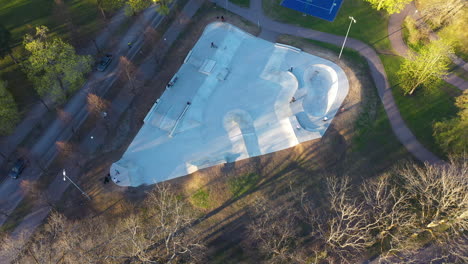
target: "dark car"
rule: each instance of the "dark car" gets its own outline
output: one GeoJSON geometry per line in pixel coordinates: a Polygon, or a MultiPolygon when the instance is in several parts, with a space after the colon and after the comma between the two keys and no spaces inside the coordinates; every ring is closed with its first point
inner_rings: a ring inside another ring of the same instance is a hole
{"type": "Polygon", "coordinates": [[[101,58],[97,67],[97,70],[103,72],[108,66],[111,63],[112,59],[113,56],[110,54],[106,54],[105,56],[101,57],[101,58]]]}
{"type": "Polygon", "coordinates": [[[10,171],[8,175],[13,178],[15,179],[18,178],[18,177],[26,167],[27,163],[26,162],[23,158],[21,158],[17,160],[10,171]]]}

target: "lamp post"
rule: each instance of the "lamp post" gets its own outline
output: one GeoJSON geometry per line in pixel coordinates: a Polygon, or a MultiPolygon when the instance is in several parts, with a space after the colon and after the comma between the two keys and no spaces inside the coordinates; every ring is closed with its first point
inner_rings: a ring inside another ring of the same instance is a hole
{"type": "Polygon", "coordinates": [[[63,171],[63,177],[64,175],[63,180],[66,181],[68,179],[80,192],[90,200],[91,200],[90,196],[85,192],[73,181],[66,175],[66,172],[64,168],[63,171]]]}
{"type": "Polygon", "coordinates": [[[339,54],[339,60],[340,58],[343,50],[347,39],[347,37],[349,33],[352,23],[356,23],[356,20],[351,16],[349,16],[350,22],[345,38],[343,44],[341,48],[341,50],[339,54]]]}

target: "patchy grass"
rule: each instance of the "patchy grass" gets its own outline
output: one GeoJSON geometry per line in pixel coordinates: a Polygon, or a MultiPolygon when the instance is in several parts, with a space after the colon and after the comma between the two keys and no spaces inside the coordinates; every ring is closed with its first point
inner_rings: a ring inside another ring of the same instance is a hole
{"type": "Polygon", "coordinates": [[[248,8],[250,5],[250,0],[229,0],[230,2],[235,4],[241,7],[243,7],[248,8]]]}
{"type": "Polygon", "coordinates": [[[443,157],[444,153],[436,143],[433,134],[433,124],[446,118],[450,118],[456,115],[457,109],[454,104],[454,96],[460,95],[460,91],[448,83],[442,82],[437,88],[425,90],[418,90],[411,96],[403,96],[403,90],[399,87],[396,73],[404,59],[402,57],[382,55],[380,57],[385,67],[390,84],[392,87],[393,94],[401,114],[405,122],[414,134],[423,145],[438,155],[443,157]]]}
{"type": "Polygon", "coordinates": [[[324,32],[340,35],[345,35],[350,22],[349,16],[353,16],[358,22],[353,24],[349,34],[349,36],[363,41],[373,46],[378,50],[392,50],[387,35],[388,15],[371,8],[369,4],[361,0],[354,0],[344,1],[335,21],[331,22],[321,19],[309,16],[303,16],[303,13],[280,6],[281,0],[263,0],[263,9],[266,15],[276,20],[324,32]]]}
{"type": "Polygon", "coordinates": [[[209,191],[208,191],[204,189],[200,189],[194,193],[190,198],[191,203],[195,206],[203,209],[207,209],[211,207],[210,195],[209,191]]]}
{"type": "Polygon", "coordinates": [[[254,173],[249,173],[230,179],[228,182],[229,190],[230,190],[234,197],[238,197],[246,193],[254,188],[259,181],[260,179],[259,175],[254,173]]]}

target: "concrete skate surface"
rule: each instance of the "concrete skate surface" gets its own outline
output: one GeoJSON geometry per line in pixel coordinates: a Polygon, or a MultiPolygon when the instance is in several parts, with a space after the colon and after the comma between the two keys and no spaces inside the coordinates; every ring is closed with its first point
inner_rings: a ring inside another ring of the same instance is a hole
{"type": "Polygon", "coordinates": [[[253,36],[227,23],[217,22],[208,25],[201,37],[187,56],[184,63],[168,85],[166,90],[149,111],[139,132],[121,159],[111,166],[110,173],[120,186],[138,186],[142,184],[152,184],[186,175],[201,169],[224,163],[236,161],[273,152],[292,147],[302,142],[322,137],[340,107],[348,92],[348,81],[344,72],[340,67],[329,61],[304,52],[294,47],[270,42],[253,36]]]}

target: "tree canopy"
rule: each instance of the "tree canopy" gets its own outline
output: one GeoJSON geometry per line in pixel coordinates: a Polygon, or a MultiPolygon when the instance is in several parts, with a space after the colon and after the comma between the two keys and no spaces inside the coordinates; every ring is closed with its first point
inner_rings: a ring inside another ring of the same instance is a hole
{"type": "Polygon", "coordinates": [[[134,15],[147,8],[151,5],[151,1],[143,0],[128,0],[126,6],[125,11],[126,15],[131,16],[129,15],[134,15]]]}
{"type": "Polygon", "coordinates": [[[411,2],[411,0],[364,0],[368,2],[369,2],[374,9],[379,10],[384,10],[390,14],[397,13],[403,9],[407,4],[411,2]]]}
{"type": "Polygon", "coordinates": [[[14,128],[19,119],[19,115],[16,104],[11,93],[7,89],[7,82],[0,80],[0,134],[5,135],[11,132],[14,128]]]}
{"type": "Polygon", "coordinates": [[[55,101],[64,99],[68,95],[79,87],[84,81],[84,74],[90,71],[92,59],[90,56],[85,56],[77,55],[73,47],[59,38],[50,38],[47,34],[48,28],[44,26],[36,27],[36,33],[34,36],[27,34],[24,39],[25,49],[31,53],[25,64],[25,70],[28,77],[33,83],[36,90],[41,97],[51,95],[55,101]]]}
{"type": "Polygon", "coordinates": [[[437,141],[440,145],[447,153],[457,155],[462,155],[468,151],[468,90],[465,90],[461,96],[457,97],[455,105],[459,108],[459,113],[458,111],[457,117],[447,120],[440,122],[434,123],[434,135],[437,141]]]}
{"type": "Polygon", "coordinates": [[[10,47],[11,35],[10,31],[0,24],[0,58],[2,58],[6,56],[11,51],[10,47]]]}
{"type": "Polygon", "coordinates": [[[397,73],[400,81],[400,85],[405,94],[413,94],[416,89],[422,87],[429,88],[433,86],[443,79],[447,73],[449,61],[448,55],[453,52],[448,42],[441,40],[437,40],[420,49],[419,54],[411,53],[409,55],[404,61],[397,73]]]}
{"type": "Polygon", "coordinates": [[[104,18],[108,18],[107,17],[105,12],[108,11],[107,12],[116,10],[124,6],[125,4],[125,0],[97,0],[97,5],[102,14],[104,18]]]}

